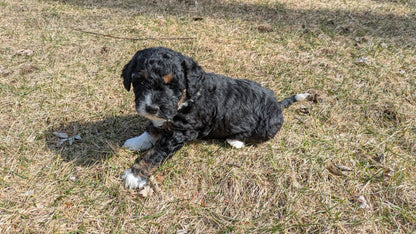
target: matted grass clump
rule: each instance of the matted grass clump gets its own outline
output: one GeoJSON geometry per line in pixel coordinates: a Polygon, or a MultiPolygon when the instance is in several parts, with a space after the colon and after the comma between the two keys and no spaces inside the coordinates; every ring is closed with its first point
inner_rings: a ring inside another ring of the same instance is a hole
{"type": "Polygon", "coordinates": [[[198,0],[157,0],[153,1],[123,0],[20,0],[1,0],[0,9],[0,231],[4,233],[39,232],[55,233],[74,232],[149,232],[188,233],[245,232],[410,233],[416,230],[416,4],[412,0],[346,1],[198,0]],[[267,143],[236,150],[219,141],[197,141],[186,145],[158,170],[151,180],[153,194],[143,197],[136,191],[125,190],[120,174],[140,155],[120,148],[124,141],[143,132],[146,120],[135,115],[133,94],[124,91],[120,76],[122,68],[136,51],[151,46],[165,46],[193,57],[205,70],[237,78],[251,79],[275,91],[277,99],[307,91],[313,93],[313,101],[295,104],[285,111],[286,122],[276,137],[267,143]]]}

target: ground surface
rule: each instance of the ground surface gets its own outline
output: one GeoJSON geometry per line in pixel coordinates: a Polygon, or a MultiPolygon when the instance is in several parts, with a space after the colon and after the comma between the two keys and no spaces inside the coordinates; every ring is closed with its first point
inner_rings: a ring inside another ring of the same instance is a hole
{"type": "Polygon", "coordinates": [[[177,0],[134,1],[130,0],[20,0],[0,0],[0,232],[168,232],[173,233],[256,232],[333,232],[408,233],[416,230],[416,67],[416,3],[412,0],[303,1],[217,0],[177,0]],[[187,145],[158,171],[151,182],[152,195],[142,199],[138,191],[126,191],[121,180],[122,173],[138,155],[120,148],[125,140],[141,133],[147,121],[134,114],[133,94],[124,91],[120,77],[121,69],[136,50],[151,46],[166,46],[193,57],[208,71],[256,81],[275,91],[278,99],[297,93],[308,91],[315,93],[313,101],[295,105],[285,111],[286,122],[277,137],[266,143],[237,150],[217,141],[198,141],[187,145]],[[54,136],[53,132],[67,133],[67,137],[54,136]],[[81,136],[69,144],[75,135],[81,136]],[[179,37],[183,40],[169,40],[179,37]]]}

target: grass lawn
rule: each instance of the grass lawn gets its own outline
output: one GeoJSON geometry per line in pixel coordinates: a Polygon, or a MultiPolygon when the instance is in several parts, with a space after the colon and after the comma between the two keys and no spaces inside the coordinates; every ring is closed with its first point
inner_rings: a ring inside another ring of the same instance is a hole
{"type": "Polygon", "coordinates": [[[151,0],[0,0],[0,233],[7,233],[119,233],[218,233],[318,232],[327,233],[410,233],[416,231],[416,3],[412,0],[309,0],[305,1],[287,0],[151,0]],[[207,71],[256,81],[273,90],[279,100],[289,95],[311,91],[314,95],[313,101],[298,103],[285,110],[285,124],[275,138],[263,144],[234,150],[221,141],[197,141],[186,145],[156,172],[150,183],[154,191],[153,196],[143,197],[138,192],[125,189],[120,175],[140,154],[125,150],[121,146],[125,140],[142,133],[147,121],[135,114],[133,93],[124,90],[120,76],[123,67],[137,50],[152,46],[165,46],[193,57],[207,71]],[[65,132],[67,137],[56,135],[65,132]]]}

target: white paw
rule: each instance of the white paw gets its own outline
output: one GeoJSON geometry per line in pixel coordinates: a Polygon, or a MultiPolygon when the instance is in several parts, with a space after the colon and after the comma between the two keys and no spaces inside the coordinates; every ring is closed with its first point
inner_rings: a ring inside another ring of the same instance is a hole
{"type": "Polygon", "coordinates": [[[144,132],[144,133],[137,137],[132,138],[127,140],[124,144],[123,147],[124,147],[130,150],[135,151],[143,150],[147,150],[153,147],[157,139],[158,138],[156,138],[148,133],[149,132],[144,132]]]}
{"type": "Polygon", "coordinates": [[[228,144],[229,144],[233,147],[239,149],[245,146],[244,142],[238,140],[232,139],[228,139],[226,140],[228,144]]]}
{"type": "Polygon", "coordinates": [[[302,93],[304,94],[296,94],[295,97],[296,101],[302,101],[304,100],[312,94],[306,93],[302,93]]]}
{"type": "Polygon", "coordinates": [[[145,178],[141,178],[141,177],[132,173],[131,169],[127,169],[126,171],[125,169],[122,179],[125,180],[125,184],[126,188],[131,189],[141,188],[144,187],[147,181],[145,178]]]}

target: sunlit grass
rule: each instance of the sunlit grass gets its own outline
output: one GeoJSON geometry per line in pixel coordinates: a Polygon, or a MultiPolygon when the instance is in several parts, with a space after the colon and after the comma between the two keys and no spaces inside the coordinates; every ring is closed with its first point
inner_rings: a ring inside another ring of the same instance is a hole
{"type": "Polygon", "coordinates": [[[416,220],[416,158],[416,100],[415,63],[416,14],[414,1],[218,1],[212,0],[196,1],[111,1],[67,1],[5,0],[0,3],[0,191],[0,231],[5,232],[186,232],[206,233],[227,232],[382,232],[414,232],[416,220]],[[152,179],[153,197],[141,198],[137,191],[125,190],[120,174],[140,155],[120,148],[125,140],[143,132],[147,121],[134,114],[133,94],[125,92],[120,77],[121,69],[136,51],[151,46],[166,46],[195,58],[206,71],[254,80],[275,91],[278,100],[295,93],[309,91],[314,94],[314,101],[296,104],[285,111],[285,124],[277,136],[269,142],[236,150],[219,141],[196,141],[185,146],[157,171],[152,179]],[[81,140],[56,146],[60,139],[54,135],[54,131],[65,132],[70,136],[80,134],[81,140]],[[192,38],[181,40],[152,40],[162,38],[192,38]]]}

